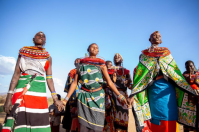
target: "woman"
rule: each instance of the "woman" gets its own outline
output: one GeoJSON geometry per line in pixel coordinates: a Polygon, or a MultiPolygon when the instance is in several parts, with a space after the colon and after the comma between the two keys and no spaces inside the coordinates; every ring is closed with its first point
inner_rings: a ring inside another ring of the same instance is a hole
{"type": "Polygon", "coordinates": [[[162,42],[160,32],[156,31],[150,35],[149,41],[151,42],[151,46],[149,49],[143,50],[139,58],[139,63],[135,72],[133,83],[133,88],[130,97],[132,97],[128,100],[129,104],[133,104],[133,111],[135,116],[137,128],[143,131],[162,132],[176,132],[176,121],[184,124],[188,124],[195,128],[197,122],[193,119],[196,115],[196,111],[192,111],[193,114],[190,117],[188,121],[185,117],[190,111],[186,111],[187,97],[185,92],[189,93],[193,95],[198,95],[189,85],[184,78],[179,69],[169,50],[165,47],[158,47],[162,42]],[[144,121],[149,123],[149,129],[146,127],[144,128],[147,124],[144,125],[144,121]]]}
{"type": "MultiPolygon", "coordinates": [[[[110,129],[112,132],[116,132],[120,131],[125,132],[127,131],[128,123],[128,108],[126,105],[122,105],[118,102],[117,97],[113,92],[112,90],[108,89],[108,91],[106,93],[106,99],[110,98],[111,101],[110,106],[109,108],[107,104],[107,109],[110,108],[110,119],[108,118],[106,118],[110,125],[110,129]]],[[[128,98],[127,89],[128,88],[129,88],[131,82],[130,71],[122,66],[123,62],[123,60],[122,56],[118,53],[116,53],[114,57],[114,64],[116,65],[109,68],[108,67],[108,72],[114,83],[116,87],[121,94],[127,98],[128,98]]],[[[109,102],[109,100],[106,100],[106,102],[109,102]]]]}
{"type": "Polygon", "coordinates": [[[33,42],[36,46],[26,46],[20,49],[18,58],[14,73],[10,85],[8,94],[4,106],[4,111],[8,114],[4,124],[2,132],[7,132],[13,130],[14,120],[15,122],[14,132],[27,132],[31,131],[44,132],[50,132],[49,117],[48,105],[47,101],[46,92],[46,87],[45,83],[47,81],[48,86],[52,94],[53,99],[55,104],[59,109],[63,109],[62,102],[58,100],[55,90],[52,77],[52,59],[47,51],[42,47],[45,45],[46,39],[44,32],[39,32],[33,37],[33,42]],[[46,81],[44,76],[46,73],[46,81]],[[14,91],[15,88],[15,93],[14,91]]]}
{"type": "MultiPolygon", "coordinates": [[[[183,74],[184,77],[191,87],[198,92],[199,92],[199,80],[197,79],[199,79],[198,75],[199,77],[199,72],[197,71],[196,70],[195,66],[193,61],[189,60],[187,62],[186,60],[185,66],[186,70],[183,74]]],[[[188,104],[190,107],[189,106],[187,110],[191,110],[195,108],[199,109],[199,98],[198,98],[194,96],[191,96],[189,93],[188,98],[189,104],[188,104]]],[[[198,130],[191,127],[189,125],[185,125],[187,126],[184,126],[184,130],[185,132],[192,131],[196,132],[198,130]]],[[[198,121],[199,119],[198,115],[197,117],[196,115],[196,121],[198,121]]],[[[187,118],[189,117],[188,115],[187,118]]]]}
{"type": "Polygon", "coordinates": [[[103,75],[110,87],[114,92],[117,96],[120,101],[126,104],[126,100],[124,96],[120,94],[112,82],[108,74],[107,69],[105,63],[105,61],[101,59],[96,57],[99,52],[99,49],[97,44],[93,43],[88,47],[87,51],[89,52],[89,57],[84,58],[80,60],[80,64],[77,69],[77,74],[76,72],[75,78],[66,97],[64,101],[66,103],[74,91],[77,86],[78,81],[80,81],[81,85],[81,89],[78,95],[77,107],[78,109],[78,118],[80,125],[80,132],[99,132],[103,131],[105,116],[105,95],[101,85],[103,84],[102,74],[103,75]]]}
{"type": "MultiPolygon", "coordinates": [[[[72,131],[70,132],[79,132],[79,124],[77,114],[77,98],[80,87],[81,89],[81,85],[79,82],[76,88],[75,91],[70,98],[66,106],[65,107],[65,113],[62,121],[63,127],[63,128],[66,129],[66,132],[72,131]]],[[[71,85],[74,80],[77,70],[77,68],[72,69],[69,73],[66,81],[66,84],[64,90],[64,92],[68,93],[69,89],[71,85]]],[[[80,59],[78,58],[77,58],[74,63],[75,67],[77,67],[79,63],[80,59]]]]}

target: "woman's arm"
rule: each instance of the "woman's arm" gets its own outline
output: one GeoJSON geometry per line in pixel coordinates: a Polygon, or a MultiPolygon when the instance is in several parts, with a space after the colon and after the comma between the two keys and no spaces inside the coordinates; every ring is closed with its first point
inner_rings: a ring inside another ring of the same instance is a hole
{"type": "Polygon", "coordinates": [[[66,105],[68,100],[74,92],[77,86],[78,80],[78,73],[76,73],[74,80],[71,85],[70,87],[67,95],[63,102],[64,102],[65,106],[66,105]]]}
{"type": "MultiPolygon", "coordinates": [[[[62,101],[58,100],[57,96],[52,95],[53,100],[55,104],[58,108],[59,110],[64,109],[64,107],[62,101]]],[[[54,83],[52,78],[47,78],[47,80],[46,78],[47,84],[49,88],[49,90],[52,92],[50,93],[55,92],[54,83]]],[[[46,72],[46,75],[51,75],[52,77],[52,59],[50,56],[48,60],[49,62],[49,66],[46,72]]]]}
{"type": "MultiPolygon", "coordinates": [[[[104,76],[108,84],[115,94],[118,96],[120,95],[120,93],[117,89],[114,84],[111,80],[109,75],[107,71],[107,67],[104,65],[105,66],[101,66],[101,69],[104,76]]],[[[123,101],[126,105],[127,103],[127,102],[125,98],[123,101]]]]}
{"type": "MultiPolygon", "coordinates": [[[[10,83],[9,90],[9,91],[13,91],[14,93],[14,90],[17,85],[19,78],[21,74],[21,70],[20,69],[19,64],[21,57],[19,56],[17,60],[17,63],[16,64],[14,73],[10,83]]],[[[8,93],[7,96],[6,101],[4,105],[4,111],[8,114],[9,114],[12,107],[12,101],[11,103],[12,93],[8,93]]]]}

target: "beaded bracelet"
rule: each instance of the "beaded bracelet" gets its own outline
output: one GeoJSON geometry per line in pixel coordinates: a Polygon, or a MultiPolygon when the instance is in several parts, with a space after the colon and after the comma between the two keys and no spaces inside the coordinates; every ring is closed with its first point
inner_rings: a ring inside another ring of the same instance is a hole
{"type": "Polygon", "coordinates": [[[51,96],[56,95],[58,94],[56,93],[51,93],[51,96]]]}
{"type": "Polygon", "coordinates": [[[53,100],[57,100],[58,99],[57,94],[51,94],[53,99],[53,100]]]}
{"type": "Polygon", "coordinates": [[[14,94],[14,91],[9,90],[8,93],[13,94],[14,94]]]}
{"type": "Polygon", "coordinates": [[[121,101],[124,100],[125,97],[121,94],[119,94],[117,98],[119,98],[117,99],[121,101]]]}
{"type": "Polygon", "coordinates": [[[46,75],[46,79],[52,79],[52,75],[46,75]]]}

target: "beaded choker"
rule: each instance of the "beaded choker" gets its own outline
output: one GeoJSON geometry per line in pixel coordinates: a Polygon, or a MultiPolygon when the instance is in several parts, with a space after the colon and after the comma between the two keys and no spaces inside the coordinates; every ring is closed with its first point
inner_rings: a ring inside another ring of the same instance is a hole
{"type": "Polygon", "coordinates": [[[119,67],[121,68],[115,69],[114,67],[110,69],[108,69],[108,73],[111,75],[116,72],[118,75],[123,76],[121,75],[126,75],[130,73],[130,71],[125,68],[119,67]]]}
{"type": "Polygon", "coordinates": [[[93,58],[85,57],[87,58],[80,59],[80,63],[82,64],[82,63],[94,65],[97,65],[102,66],[100,65],[105,65],[105,61],[103,59],[97,58],[93,58]]]}
{"type": "Polygon", "coordinates": [[[148,49],[143,50],[142,53],[145,55],[153,57],[160,57],[170,55],[170,52],[168,48],[164,47],[157,47],[159,48],[155,48],[151,51],[148,49]]]}
{"type": "Polygon", "coordinates": [[[42,48],[33,46],[26,46],[22,48],[19,50],[19,55],[30,58],[35,59],[45,59],[49,58],[50,54],[44,49],[46,48],[42,48]]]}

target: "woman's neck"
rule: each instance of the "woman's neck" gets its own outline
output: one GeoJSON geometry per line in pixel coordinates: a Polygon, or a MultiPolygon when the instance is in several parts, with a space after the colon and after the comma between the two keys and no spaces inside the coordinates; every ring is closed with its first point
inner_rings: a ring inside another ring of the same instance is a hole
{"type": "Polygon", "coordinates": [[[151,47],[154,48],[158,48],[159,46],[159,44],[151,44],[151,47]]]}
{"type": "Polygon", "coordinates": [[[42,48],[44,48],[42,46],[44,45],[36,44],[35,43],[35,47],[42,48]]]}
{"type": "Polygon", "coordinates": [[[96,58],[96,56],[94,56],[90,55],[89,58],[96,58]]]}

